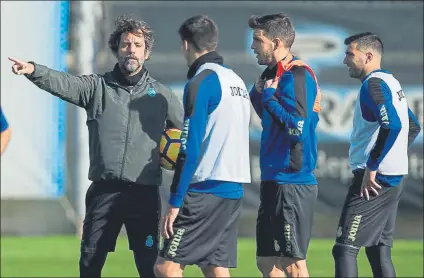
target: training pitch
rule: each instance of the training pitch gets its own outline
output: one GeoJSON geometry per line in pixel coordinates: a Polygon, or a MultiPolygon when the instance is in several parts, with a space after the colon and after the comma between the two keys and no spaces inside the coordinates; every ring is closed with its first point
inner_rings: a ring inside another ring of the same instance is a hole
{"type": "MultiPolygon", "coordinates": [[[[11,237],[1,236],[1,277],[78,277],[79,241],[75,236],[42,237],[11,237]]],[[[423,277],[423,240],[395,240],[392,256],[398,277],[423,277]]],[[[334,265],[331,251],[333,244],[333,240],[312,239],[308,255],[308,266],[311,277],[334,277],[334,265]]],[[[115,253],[110,253],[102,273],[102,277],[137,277],[137,272],[133,261],[132,254],[128,249],[128,245],[126,237],[120,237],[117,244],[115,253]]],[[[240,238],[238,249],[238,268],[230,271],[233,277],[261,277],[256,267],[255,260],[255,240],[248,238],[240,238]]],[[[359,277],[373,277],[363,249],[361,251],[358,259],[359,277]]],[[[201,272],[195,267],[187,267],[184,274],[185,277],[201,277],[201,272]]]]}

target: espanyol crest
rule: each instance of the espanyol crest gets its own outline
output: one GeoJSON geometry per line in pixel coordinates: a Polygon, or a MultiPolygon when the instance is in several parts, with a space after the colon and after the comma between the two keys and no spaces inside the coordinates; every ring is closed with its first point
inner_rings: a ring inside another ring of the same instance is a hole
{"type": "Polygon", "coordinates": [[[156,95],[156,92],[154,88],[149,88],[147,92],[148,95],[152,97],[156,95]]]}

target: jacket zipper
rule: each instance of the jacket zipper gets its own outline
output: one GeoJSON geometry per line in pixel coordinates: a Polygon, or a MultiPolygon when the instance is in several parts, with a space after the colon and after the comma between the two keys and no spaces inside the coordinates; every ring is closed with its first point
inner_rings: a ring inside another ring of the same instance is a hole
{"type": "MultiPolygon", "coordinates": [[[[129,130],[131,117],[130,108],[128,114],[128,119],[126,133],[126,137],[125,141],[124,150],[122,161],[121,173],[120,178],[122,181],[124,169],[125,163],[126,154],[127,150],[128,140],[129,134],[128,136],[129,130]]],[[[132,89],[129,91],[130,95],[130,101],[132,97],[132,95],[133,90],[132,89]]]]}
{"type": "MultiPolygon", "coordinates": [[[[125,164],[125,160],[127,149],[128,141],[129,125],[131,118],[131,114],[129,109],[128,115],[128,119],[127,126],[125,143],[123,156],[122,160],[122,164],[120,178],[122,181],[124,169],[125,164]]],[[[136,85],[133,87],[134,88],[129,90],[126,88],[121,86],[117,83],[115,82],[111,82],[111,84],[113,84],[125,90],[130,93],[130,101],[132,98],[133,89],[136,88],[138,86],[136,85]]],[[[146,82],[146,85],[150,83],[148,82],[146,82]]]]}

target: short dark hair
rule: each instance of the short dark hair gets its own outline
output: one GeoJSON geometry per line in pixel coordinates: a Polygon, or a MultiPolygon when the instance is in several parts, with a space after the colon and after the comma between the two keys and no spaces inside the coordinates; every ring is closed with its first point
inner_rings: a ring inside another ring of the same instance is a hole
{"type": "Polygon", "coordinates": [[[122,34],[129,32],[142,35],[144,36],[145,44],[145,51],[151,51],[154,43],[153,31],[147,23],[143,21],[136,20],[129,16],[124,15],[117,18],[115,22],[115,30],[110,36],[108,43],[109,47],[114,54],[117,53],[121,37],[122,34]]]}
{"type": "Polygon", "coordinates": [[[178,31],[180,36],[181,40],[185,40],[190,43],[199,51],[214,51],[218,44],[218,28],[214,21],[207,16],[203,15],[198,15],[189,18],[183,22],[178,31]]]}
{"type": "Polygon", "coordinates": [[[381,40],[376,34],[369,32],[363,32],[365,33],[361,33],[353,35],[345,39],[344,44],[347,45],[352,44],[350,43],[356,42],[357,44],[357,49],[361,51],[368,49],[366,48],[370,48],[376,51],[381,54],[383,54],[384,50],[383,44],[381,40]]]}
{"type": "Polygon", "coordinates": [[[274,14],[270,14],[259,16],[253,15],[249,18],[248,22],[249,28],[263,30],[265,34],[268,38],[272,40],[278,38],[283,41],[286,47],[291,48],[294,42],[295,38],[295,31],[294,26],[289,17],[283,13],[278,13],[274,14]]]}

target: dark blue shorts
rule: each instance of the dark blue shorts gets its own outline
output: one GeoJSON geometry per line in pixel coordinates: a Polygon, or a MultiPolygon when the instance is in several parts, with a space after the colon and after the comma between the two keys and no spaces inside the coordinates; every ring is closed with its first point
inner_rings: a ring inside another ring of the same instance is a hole
{"type": "Polygon", "coordinates": [[[184,265],[198,265],[199,267],[216,266],[220,267],[233,268],[237,266],[237,235],[238,221],[241,210],[241,199],[229,199],[221,198],[211,194],[203,193],[188,192],[185,197],[183,205],[173,225],[174,234],[172,238],[164,241],[163,247],[159,255],[167,260],[184,265]]]}
{"type": "Polygon", "coordinates": [[[306,259],[307,252],[310,241],[313,221],[314,207],[318,192],[318,185],[277,184],[275,181],[265,181],[261,183],[260,194],[260,206],[258,211],[256,231],[257,256],[264,257],[284,257],[306,259]]]}
{"type": "Polygon", "coordinates": [[[377,180],[376,182],[382,185],[382,189],[378,190],[379,196],[372,196],[370,192],[370,199],[366,200],[364,197],[360,197],[360,192],[364,171],[356,171],[351,185],[349,188],[341,214],[337,231],[336,242],[340,244],[349,245],[360,247],[364,246],[366,247],[380,245],[392,246],[398,205],[402,190],[402,184],[392,187],[386,186],[377,180]]]}

